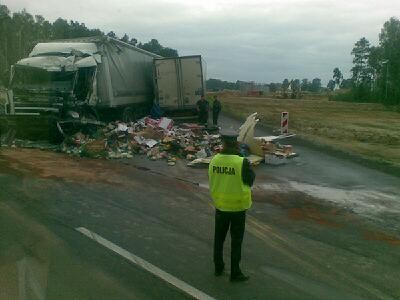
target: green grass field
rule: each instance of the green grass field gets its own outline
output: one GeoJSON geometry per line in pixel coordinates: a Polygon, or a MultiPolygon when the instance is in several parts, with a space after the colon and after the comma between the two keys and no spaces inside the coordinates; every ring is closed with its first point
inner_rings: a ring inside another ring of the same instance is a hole
{"type": "Polygon", "coordinates": [[[224,111],[232,115],[243,118],[254,112],[259,112],[261,123],[274,128],[279,128],[281,111],[288,111],[290,115],[289,129],[303,138],[318,144],[326,145],[345,152],[359,155],[373,161],[386,163],[400,168],[400,113],[392,111],[381,104],[370,104],[337,102],[325,100],[297,100],[266,98],[243,97],[231,95],[221,96],[224,111]]]}

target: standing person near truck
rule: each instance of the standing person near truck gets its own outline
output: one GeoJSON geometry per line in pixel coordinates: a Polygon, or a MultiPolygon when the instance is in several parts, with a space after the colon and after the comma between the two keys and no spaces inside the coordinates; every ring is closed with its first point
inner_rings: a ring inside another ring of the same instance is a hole
{"type": "Polygon", "coordinates": [[[214,126],[218,125],[218,120],[219,114],[221,111],[222,106],[220,101],[218,99],[217,95],[215,95],[212,109],[213,115],[213,124],[214,126]]]}
{"type": "Polygon", "coordinates": [[[199,124],[205,125],[207,123],[208,119],[208,114],[209,106],[207,101],[204,96],[203,94],[201,97],[201,98],[196,104],[198,115],[198,120],[199,124]]]}
{"type": "Polygon", "coordinates": [[[223,149],[221,153],[216,155],[210,163],[208,172],[210,191],[216,211],[215,216],[214,253],[215,275],[220,276],[223,274],[225,265],[223,259],[223,246],[227,233],[230,227],[231,239],[231,268],[230,281],[235,282],[246,281],[250,277],[243,274],[240,268],[241,252],[242,243],[245,230],[245,224],[246,212],[252,205],[251,188],[255,179],[255,174],[251,168],[249,161],[245,158],[239,156],[237,139],[238,134],[234,132],[226,132],[221,134],[223,142],[223,149]]]}

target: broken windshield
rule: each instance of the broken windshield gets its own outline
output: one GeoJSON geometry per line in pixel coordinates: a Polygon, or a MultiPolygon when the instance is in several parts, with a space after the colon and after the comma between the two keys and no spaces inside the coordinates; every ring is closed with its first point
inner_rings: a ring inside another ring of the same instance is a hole
{"type": "Polygon", "coordinates": [[[14,75],[12,79],[12,86],[15,88],[24,89],[51,90],[53,91],[68,92],[72,90],[74,75],[75,77],[75,72],[69,72],[65,71],[59,72],[50,72],[42,69],[26,67],[16,67],[14,75]]]}

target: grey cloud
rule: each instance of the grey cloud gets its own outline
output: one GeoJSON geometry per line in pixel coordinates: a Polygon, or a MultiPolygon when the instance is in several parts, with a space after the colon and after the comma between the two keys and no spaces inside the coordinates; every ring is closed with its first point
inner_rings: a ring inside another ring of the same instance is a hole
{"type": "Polygon", "coordinates": [[[281,81],[285,78],[307,78],[320,77],[326,82],[331,78],[333,68],[338,66],[347,74],[351,67],[351,58],[350,53],[354,43],[364,35],[373,43],[377,43],[378,34],[384,22],[400,12],[400,2],[391,0],[380,1],[362,0],[345,1],[289,0],[264,0],[232,1],[220,0],[195,2],[179,0],[157,1],[123,1],[89,0],[83,1],[73,0],[61,7],[58,1],[34,0],[11,0],[4,2],[13,10],[19,10],[25,7],[33,14],[41,14],[52,20],[59,16],[84,22],[91,27],[98,27],[104,31],[114,30],[119,35],[126,33],[143,41],[156,37],[162,44],[178,49],[181,54],[202,54],[207,62],[207,76],[229,80],[281,81]]]}

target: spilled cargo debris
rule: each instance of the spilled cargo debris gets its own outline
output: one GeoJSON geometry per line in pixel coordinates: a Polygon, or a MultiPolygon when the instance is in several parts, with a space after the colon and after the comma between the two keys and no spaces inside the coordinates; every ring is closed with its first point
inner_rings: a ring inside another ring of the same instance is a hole
{"type": "Polygon", "coordinates": [[[238,141],[241,145],[241,153],[245,156],[250,153],[257,156],[262,157],[266,164],[277,165],[287,163],[291,159],[299,155],[293,151],[292,145],[281,145],[279,141],[296,136],[293,134],[284,134],[277,136],[254,137],[254,133],[255,127],[259,121],[257,112],[247,116],[247,119],[239,129],[238,141]]]}
{"type": "Polygon", "coordinates": [[[68,154],[98,158],[101,157],[112,159],[127,158],[131,158],[135,155],[144,155],[151,160],[164,160],[171,166],[176,164],[177,159],[185,159],[191,161],[200,158],[206,158],[211,156],[221,148],[221,143],[219,135],[212,135],[207,132],[204,127],[196,124],[185,123],[181,125],[175,125],[172,119],[166,118],[154,119],[147,117],[134,122],[127,123],[123,122],[112,122],[101,128],[94,134],[85,134],[78,132],[68,138],[60,145],[60,151],[68,154]]]}
{"type": "MultiPolygon", "coordinates": [[[[222,149],[222,142],[219,134],[210,134],[205,126],[191,123],[174,124],[173,120],[168,118],[153,119],[147,116],[135,122],[123,122],[117,121],[106,124],[100,124],[93,130],[88,131],[82,130],[68,136],[64,140],[60,145],[54,145],[43,142],[35,142],[20,140],[15,140],[8,146],[35,148],[60,152],[75,156],[84,157],[114,159],[129,159],[137,155],[144,155],[150,160],[164,160],[170,166],[174,166],[179,159],[188,161],[188,167],[203,167],[209,164],[213,156],[222,149]]],[[[240,145],[239,150],[241,154],[249,160],[251,165],[255,166],[264,161],[269,164],[279,164],[292,157],[296,156],[291,145],[280,145],[278,141],[294,135],[254,137],[254,128],[258,121],[256,113],[249,116],[244,124],[240,127],[238,141],[240,145]]]]}

